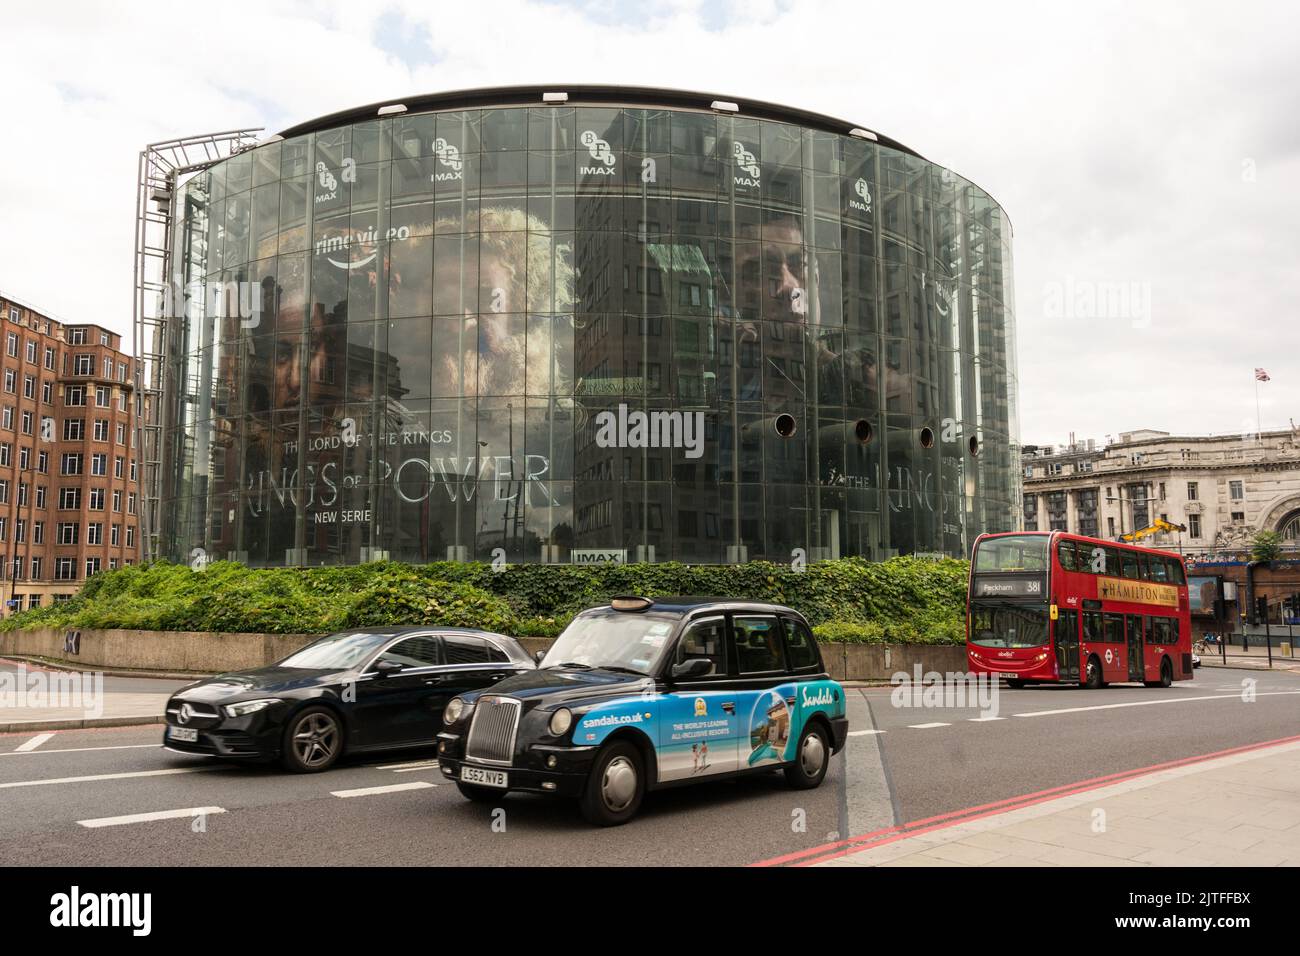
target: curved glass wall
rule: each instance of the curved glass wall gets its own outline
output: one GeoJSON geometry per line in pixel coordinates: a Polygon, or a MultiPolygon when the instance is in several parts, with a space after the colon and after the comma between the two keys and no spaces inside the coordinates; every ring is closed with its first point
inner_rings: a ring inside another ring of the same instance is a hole
{"type": "Polygon", "coordinates": [[[198,173],[179,189],[173,283],[189,296],[175,317],[161,544],[173,560],[234,558],[255,566],[453,558],[518,561],[673,560],[704,563],[926,552],[965,555],[978,532],[1015,529],[1021,509],[1009,220],[980,188],[915,156],[852,137],[773,122],[684,110],[576,106],[445,111],[377,119],[261,146],[198,173]]]}

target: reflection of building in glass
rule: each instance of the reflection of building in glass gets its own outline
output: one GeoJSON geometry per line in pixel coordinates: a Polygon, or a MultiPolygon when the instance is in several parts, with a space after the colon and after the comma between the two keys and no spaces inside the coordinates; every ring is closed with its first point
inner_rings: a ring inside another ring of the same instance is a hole
{"type": "Polygon", "coordinates": [[[920,552],[964,554],[978,532],[1015,528],[1020,514],[1009,220],[987,193],[894,142],[831,119],[758,103],[731,114],[698,94],[571,88],[566,104],[543,104],[541,88],[422,97],[381,118],[373,107],[305,124],[191,175],[175,193],[174,281],[204,287],[203,307],[173,320],[177,390],[167,407],[161,545],[177,559],[194,550],[262,565],[490,557],[500,548],[508,561],[671,560],[710,562],[920,552]],[[683,447],[698,421],[702,449],[683,447]]]}

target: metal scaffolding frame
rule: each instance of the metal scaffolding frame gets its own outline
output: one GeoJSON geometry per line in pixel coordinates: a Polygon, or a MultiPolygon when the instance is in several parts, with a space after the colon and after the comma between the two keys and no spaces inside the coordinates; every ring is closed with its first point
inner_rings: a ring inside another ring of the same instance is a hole
{"type": "Polygon", "coordinates": [[[169,381],[170,354],[175,345],[171,329],[185,298],[174,288],[170,290],[176,189],[181,176],[204,168],[254,146],[263,128],[250,128],[191,136],[147,145],[139,154],[136,205],[132,350],[136,362],[135,385],[139,403],[133,411],[132,435],[142,467],[140,478],[140,527],[142,556],[147,561],[158,557],[162,469],[164,462],[163,440],[169,408],[164,396],[180,383],[169,381]]]}

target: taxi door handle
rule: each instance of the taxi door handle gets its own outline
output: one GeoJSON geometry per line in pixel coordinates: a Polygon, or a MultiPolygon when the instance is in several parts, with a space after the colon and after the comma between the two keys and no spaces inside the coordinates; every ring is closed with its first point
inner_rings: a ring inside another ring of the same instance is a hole
{"type": "Polygon", "coordinates": [[[735,710],[735,706],[734,702],[725,702],[720,705],[723,711],[734,716],[735,710]]]}

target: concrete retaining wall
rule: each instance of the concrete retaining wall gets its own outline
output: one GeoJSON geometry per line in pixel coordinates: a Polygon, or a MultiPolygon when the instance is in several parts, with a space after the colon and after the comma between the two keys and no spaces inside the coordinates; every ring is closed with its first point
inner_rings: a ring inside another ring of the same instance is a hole
{"type": "MultiPolygon", "coordinates": [[[[318,635],[299,635],[199,632],[170,632],[127,630],[81,630],[78,655],[64,653],[66,631],[43,629],[0,633],[0,655],[36,656],[105,669],[136,669],[175,672],[213,673],[261,667],[283,658],[314,639],[318,635]]],[[[918,663],[924,672],[966,671],[966,653],[964,645],[883,645],[821,644],[823,659],[831,676],[838,680],[887,680],[900,670],[911,674],[918,663]]],[[[530,654],[549,647],[551,639],[526,637],[519,640],[530,654]]]]}

